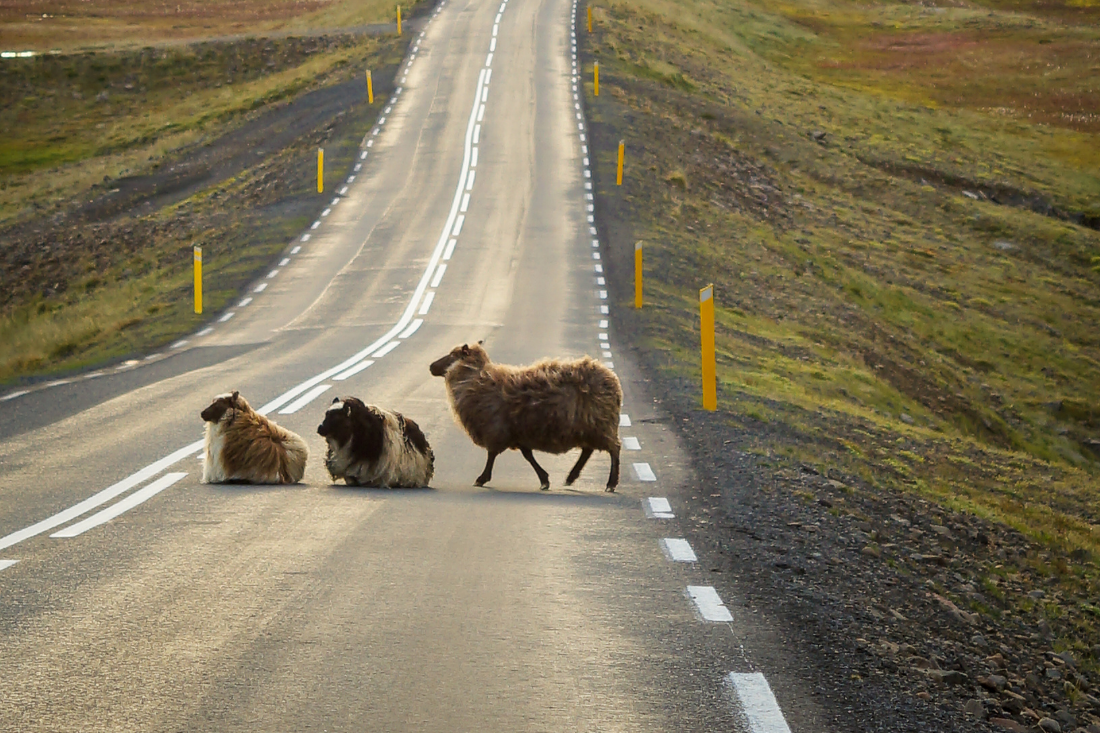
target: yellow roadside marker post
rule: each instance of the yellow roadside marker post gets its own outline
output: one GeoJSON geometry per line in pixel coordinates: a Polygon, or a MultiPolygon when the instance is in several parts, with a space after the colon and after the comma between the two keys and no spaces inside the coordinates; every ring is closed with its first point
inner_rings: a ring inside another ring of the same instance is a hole
{"type": "Polygon", "coordinates": [[[702,376],[703,408],[712,411],[717,410],[714,318],[713,285],[711,284],[700,290],[701,341],[702,353],[702,376]]]}
{"type": "Polygon", "coordinates": [[[594,62],[594,96],[599,96],[599,67],[598,62],[594,62]]]}
{"type": "Polygon", "coordinates": [[[617,176],[617,185],[622,185],[624,160],[625,148],[625,144],[623,140],[620,140],[618,151],[617,176]]]}
{"type": "Polygon", "coordinates": [[[323,148],[319,148],[318,151],[317,176],[317,181],[318,193],[323,193],[323,169],[324,153],[323,148]]]}
{"type": "Polygon", "coordinates": [[[397,9],[397,34],[398,36],[402,35],[401,7],[398,4],[397,9]]]}
{"type": "Polygon", "coordinates": [[[642,241],[637,241],[635,245],[635,308],[638,309],[642,308],[643,302],[643,245],[642,241]]]}
{"type": "Polygon", "coordinates": [[[368,97],[368,103],[373,105],[373,94],[372,73],[369,69],[366,72],[366,77],[368,97]]]}
{"type": "Polygon", "coordinates": [[[193,245],[194,279],[194,311],[197,315],[202,313],[202,253],[201,246],[193,245]]]}
{"type": "Polygon", "coordinates": [[[592,31],[592,10],[590,4],[587,8],[587,32],[590,34],[592,31]]]}

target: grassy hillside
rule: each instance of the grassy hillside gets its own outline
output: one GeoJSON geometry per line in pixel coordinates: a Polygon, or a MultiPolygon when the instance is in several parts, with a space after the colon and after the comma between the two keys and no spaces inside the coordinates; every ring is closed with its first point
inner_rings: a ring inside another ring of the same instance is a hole
{"type": "MultiPolygon", "coordinates": [[[[960,601],[994,617],[1057,624],[1060,646],[1085,650],[1100,641],[1100,620],[1093,602],[1100,591],[1100,187],[1100,7],[1093,3],[983,2],[933,7],[893,2],[705,0],[601,0],[594,5],[596,28],[583,42],[602,222],[609,230],[621,309],[629,309],[633,242],[645,241],[646,308],[627,315],[670,384],[699,384],[698,288],[715,283],[721,416],[752,436],[750,449],[779,463],[808,463],[824,473],[850,477],[867,491],[902,491],[1017,528],[1035,543],[1035,551],[1013,563],[994,558],[983,570],[999,602],[960,601]],[[1028,602],[1029,583],[1050,577],[1059,589],[1057,602],[1028,602]],[[626,183],[614,186],[615,148],[621,138],[627,149],[626,183]],[[591,62],[600,61],[600,97],[592,97],[591,62]]],[[[888,562],[909,566],[899,547],[888,562]]]]}

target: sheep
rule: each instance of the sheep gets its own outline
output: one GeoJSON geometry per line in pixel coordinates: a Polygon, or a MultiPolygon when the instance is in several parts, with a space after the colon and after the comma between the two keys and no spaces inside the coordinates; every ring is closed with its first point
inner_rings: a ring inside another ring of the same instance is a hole
{"type": "Polygon", "coordinates": [[[334,482],[344,478],[346,485],[393,488],[427,487],[434,474],[434,455],[426,437],[414,421],[398,413],[365,403],[354,397],[336,397],[326,411],[324,419],[317,431],[328,443],[326,466],[334,482]]]}
{"type": "Polygon", "coordinates": [[[302,480],[309,453],[308,447],[301,437],[254,411],[237,390],[216,397],[200,414],[206,424],[203,463],[203,483],[216,483],[294,484],[302,480]]]}
{"type": "Polygon", "coordinates": [[[430,365],[431,375],[445,378],[451,407],[456,420],[475,444],[488,450],[487,463],[474,485],[482,486],[490,480],[495,458],[506,449],[518,449],[537,474],[542,491],[550,488],[548,473],[535,461],[532,450],[558,454],[580,447],[581,454],[564,482],[568,486],[574,483],[594,450],[608,451],[612,464],[605,491],[614,492],[619,477],[620,445],[618,429],[622,395],[620,383],[615,374],[590,356],[574,360],[545,360],[523,367],[493,364],[483,346],[460,345],[430,365]]]}

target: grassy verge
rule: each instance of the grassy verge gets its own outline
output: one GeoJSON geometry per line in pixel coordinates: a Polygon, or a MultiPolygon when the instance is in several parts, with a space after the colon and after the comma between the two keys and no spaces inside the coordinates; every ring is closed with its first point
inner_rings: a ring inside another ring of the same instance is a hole
{"type": "Polygon", "coordinates": [[[1100,179],[1098,174],[1100,10],[1089,4],[986,3],[982,6],[933,8],[886,2],[860,6],[837,0],[810,0],[780,3],[642,0],[603,3],[596,9],[596,28],[584,47],[601,65],[601,97],[586,85],[600,195],[611,230],[615,281],[628,284],[634,239],[645,241],[647,306],[636,318],[669,380],[693,382],[699,372],[697,288],[715,282],[721,414],[753,437],[749,449],[782,461],[813,464],[822,472],[852,477],[868,491],[904,491],[1017,529],[1036,544],[1034,551],[1008,563],[993,556],[985,569],[1000,595],[984,612],[1054,624],[1061,648],[1088,649],[1100,641],[1100,623],[1091,604],[1100,589],[1100,320],[1100,179]],[[1027,601],[1030,582],[1050,578],[1060,590],[1056,609],[1027,601]],[[621,191],[614,186],[615,142],[627,142],[627,178],[621,191]]]}
{"type": "Polygon", "coordinates": [[[0,383],[19,377],[45,377],[155,348],[188,333],[228,303],[327,202],[316,195],[314,171],[317,146],[324,146],[330,176],[350,169],[359,143],[385,103],[386,71],[399,63],[404,39],[347,35],[336,37],[253,39],[134,51],[114,51],[14,60],[0,68],[3,96],[21,101],[0,111],[5,138],[0,145],[0,226],[6,228],[0,258],[11,284],[0,299],[0,383]],[[247,143],[247,129],[261,116],[311,90],[360,79],[364,68],[376,70],[376,105],[361,100],[326,105],[341,112],[297,111],[281,121],[262,123],[290,143],[247,143]],[[226,176],[219,174],[183,200],[157,198],[163,186],[189,185],[172,177],[177,168],[199,176],[225,161],[248,160],[226,176]],[[194,316],[191,305],[191,246],[204,246],[205,316],[194,316]],[[119,185],[137,202],[113,212],[89,205],[110,199],[119,185]],[[188,168],[200,154],[209,162],[188,168]]]}

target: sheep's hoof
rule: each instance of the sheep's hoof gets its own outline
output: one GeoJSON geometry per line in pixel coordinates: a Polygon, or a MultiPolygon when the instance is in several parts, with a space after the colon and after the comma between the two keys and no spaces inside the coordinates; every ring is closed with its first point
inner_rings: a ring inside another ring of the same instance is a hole
{"type": "Polygon", "coordinates": [[[479,478],[475,480],[474,485],[477,487],[483,487],[486,482],[486,480],[482,478],[479,477],[479,478]]]}
{"type": "Polygon", "coordinates": [[[614,493],[615,491],[615,487],[613,486],[609,486],[605,488],[605,493],[614,493]]]}
{"type": "Polygon", "coordinates": [[[540,490],[545,491],[546,491],[550,490],[550,486],[549,482],[545,482],[547,483],[543,483],[540,487],[540,490]]]}

